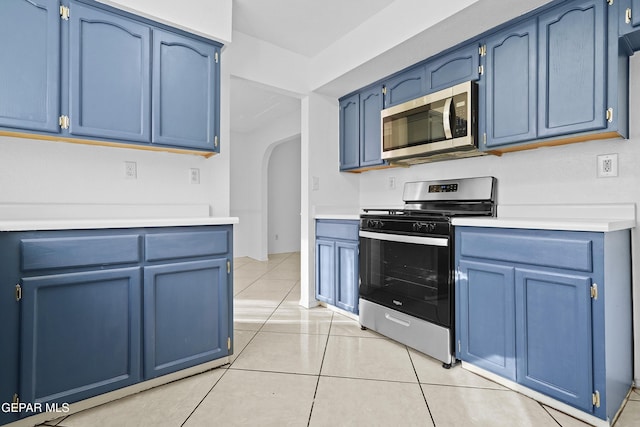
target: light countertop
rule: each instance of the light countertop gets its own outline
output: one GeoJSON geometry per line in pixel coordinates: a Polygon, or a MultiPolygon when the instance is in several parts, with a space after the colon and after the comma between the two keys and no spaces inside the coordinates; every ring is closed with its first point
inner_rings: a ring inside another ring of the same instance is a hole
{"type": "Polygon", "coordinates": [[[155,227],[189,226],[208,225],[214,225],[237,224],[240,220],[235,217],[178,217],[176,218],[128,218],[106,219],[95,218],[89,219],[56,219],[0,220],[0,231],[20,231],[43,230],[87,229],[130,228],[155,227]]]}
{"type": "Polygon", "coordinates": [[[451,221],[454,226],[466,226],[554,230],[609,232],[634,228],[636,224],[635,204],[594,204],[592,205],[500,205],[496,217],[465,217],[455,218],[451,221]]]}
{"type": "Polygon", "coordinates": [[[360,216],[357,214],[317,214],[313,217],[316,219],[342,220],[359,220],[360,216]]]}

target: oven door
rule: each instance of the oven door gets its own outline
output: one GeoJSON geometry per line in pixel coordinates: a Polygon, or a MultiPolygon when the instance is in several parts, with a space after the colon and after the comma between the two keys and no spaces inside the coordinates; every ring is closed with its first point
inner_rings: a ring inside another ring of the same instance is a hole
{"type": "Polygon", "coordinates": [[[448,236],[431,237],[380,233],[365,231],[360,231],[360,283],[359,292],[361,298],[445,327],[451,327],[451,304],[453,296],[450,268],[451,259],[450,240],[448,236]]]}

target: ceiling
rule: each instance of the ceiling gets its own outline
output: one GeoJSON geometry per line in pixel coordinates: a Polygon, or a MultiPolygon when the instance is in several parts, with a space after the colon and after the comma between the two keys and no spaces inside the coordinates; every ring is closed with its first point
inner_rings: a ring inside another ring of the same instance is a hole
{"type": "MultiPolygon", "coordinates": [[[[238,31],[309,58],[313,57],[396,0],[233,0],[233,30],[238,31]]],[[[249,81],[231,77],[230,126],[232,132],[251,132],[261,128],[279,118],[292,113],[298,114],[300,107],[300,100],[249,81]]]]}
{"type": "Polygon", "coordinates": [[[310,58],[315,56],[359,25],[395,1],[394,0],[233,0],[233,29],[310,58]]]}
{"type": "MultiPolygon", "coordinates": [[[[312,59],[397,0],[233,0],[233,30],[240,32],[312,59]]],[[[442,46],[452,46],[544,4],[552,0],[479,0],[450,18],[438,23],[425,32],[410,39],[318,89],[322,93],[329,96],[339,96],[357,88],[361,82],[375,80],[419,61],[442,50],[442,46]]],[[[285,115],[293,113],[299,114],[300,100],[272,88],[237,78],[232,78],[230,86],[230,124],[232,132],[252,132],[285,115]]],[[[434,2],[434,7],[438,7],[439,2],[434,2]]]]}

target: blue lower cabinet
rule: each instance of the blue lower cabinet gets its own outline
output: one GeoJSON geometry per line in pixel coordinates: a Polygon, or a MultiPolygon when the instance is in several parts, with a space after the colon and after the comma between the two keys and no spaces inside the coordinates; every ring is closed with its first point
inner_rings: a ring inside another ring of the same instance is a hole
{"type": "Polygon", "coordinates": [[[316,220],[316,296],[318,300],[355,314],[358,314],[359,284],[359,271],[358,256],[359,244],[358,237],[359,221],[351,220],[316,220]]]}
{"type": "Polygon", "coordinates": [[[144,272],[144,375],[146,379],[155,377],[213,360],[228,355],[230,338],[228,321],[229,291],[227,276],[227,258],[221,259],[194,261],[145,267],[144,272]]]}
{"type": "Polygon", "coordinates": [[[523,386],[520,391],[533,390],[603,420],[612,420],[625,400],[633,381],[632,332],[630,231],[626,230],[605,233],[471,227],[456,227],[456,324],[457,358],[523,386]]]}
{"type": "MultiPolygon", "coordinates": [[[[63,404],[76,402],[156,377],[231,355],[233,332],[232,285],[233,225],[204,226],[118,229],[31,231],[0,233],[0,280],[5,298],[0,298],[0,319],[6,331],[0,335],[0,403],[18,402],[32,404],[35,411],[51,411],[63,404]]],[[[14,412],[2,410],[0,414],[0,426],[32,414],[28,411],[14,412]]]]}
{"type": "MultiPolygon", "coordinates": [[[[20,398],[21,402],[44,403],[70,403],[136,383],[141,380],[140,344],[141,340],[140,331],[141,273],[138,267],[23,278],[21,331],[20,398]]],[[[32,414],[23,412],[23,416],[32,414]]]]}
{"type": "Polygon", "coordinates": [[[335,242],[327,239],[317,238],[316,241],[316,295],[317,299],[328,304],[335,305],[335,242]]]}
{"type": "Polygon", "coordinates": [[[563,274],[524,269],[517,269],[516,274],[516,311],[518,315],[516,320],[518,365],[518,382],[568,404],[589,412],[593,410],[592,395],[593,389],[592,330],[591,289],[592,281],[590,277],[577,274],[563,274]]]}
{"type": "Polygon", "coordinates": [[[459,279],[457,283],[457,304],[456,311],[459,315],[459,323],[457,327],[459,334],[458,358],[471,362],[487,370],[512,380],[516,379],[515,305],[514,280],[514,268],[495,264],[466,261],[459,261],[459,279]]]}
{"type": "Polygon", "coordinates": [[[335,305],[340,308],[353,313],[358,313],[358,279],[359,275],[358,262],[358,243],[350,242],[336,241],[335,246],[336,266],[335,264],[336,272],[335,305]]]}

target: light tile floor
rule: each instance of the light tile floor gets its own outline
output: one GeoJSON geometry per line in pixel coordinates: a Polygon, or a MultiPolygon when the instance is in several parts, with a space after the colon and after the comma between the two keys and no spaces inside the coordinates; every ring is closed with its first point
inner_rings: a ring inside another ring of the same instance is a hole
{"type": "MultiPolygon", "coordinates": [[[[241,257],[234,262],[235,353],[229,365],[175,382],[44,424],[61,427],[96,427],[151,426],[155,427],[248,426],[532,426],[578,427],[586,424],[456,366],[449,370],[442,369],[441,363],[371,331],[362,331],[356,321],[324,308],[304,309],[299,306],[299,253],[273,255],[264,263],[241,257]]],[[[615,427],[640,426],[640,392],[635,389],[615,427]]]]}

